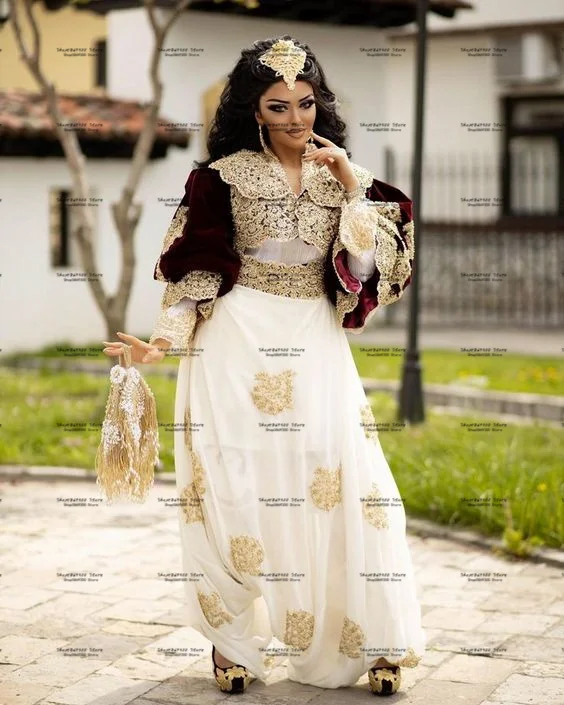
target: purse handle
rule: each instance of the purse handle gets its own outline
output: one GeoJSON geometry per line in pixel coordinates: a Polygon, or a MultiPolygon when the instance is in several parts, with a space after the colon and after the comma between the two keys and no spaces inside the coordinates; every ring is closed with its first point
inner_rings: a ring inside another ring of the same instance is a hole
{"type": "Polygon", "coordinates": [[[131,366],[132,356],[132,345],[123,344],[122,349],[122,353],[120,353],[118,361],[119,365],[127,369],[131,366]]]}

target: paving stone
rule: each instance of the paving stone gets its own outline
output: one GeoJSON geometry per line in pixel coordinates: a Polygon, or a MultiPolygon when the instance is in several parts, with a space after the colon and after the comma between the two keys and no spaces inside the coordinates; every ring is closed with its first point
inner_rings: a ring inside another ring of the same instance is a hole
{"type": "Polygon", "coordinates": [[[56,652],[57,648],[65,645],[66,641],[51,639],[42,639],[31,637],[16,635],[8,635],[0,639],[0,649],[2,661],[8,664],[20,665],[24,665],[33,661],[41,656],[50,652],[56,652]]]}
{"type": "MultiPolygon", "coordinates": [[[[512,592],[499,591],[492,594],[488,597],[480,604],[480,608],[486,611],[517,612],[552,614],[558,614],[558,609],[556,606],[556,612],[551,611],[549,606],[550,600],[546,595],[533,593],[525,593],[521,594],[512,592]]],[[[564,603],[562,603],[563,610],[562,614],[564,617],[564,603]]]]}
{"type": "MultiPolygon", "coordinates": [[[[468,561],[465,561],[464,572],[487,572],[504,573],[510,576],[516,575],[524,573],[527,564],[519,560],[511,561],[513,560],[497,556],[490,554],[481,552],[479,553],[474,553],[468,561]]],[[[500,583],[491,583],[495,585],[500,583]]]]}
{"type": "Polygon", "coordinates": [[[420,600],[421,604],[425,605],[448,608],[448,607],[467,608],[474,608],[478,603],[481,609],[485,609],[484,605],[486,600],[491,596],[491,592],[487,590],[450,590],[442,588],[429,588],[422,593],[420,600]]]}
{"type": "Polygon", "coordinates": [[[507,612],[488,616],[487,621],[477,626],[476,630],[482,632],[504,632],[510,634],[543,634],[552,626],[558,622],[558,617],[554,616],[545,616],[541,614],[520,614],[507,612]]]}
{"type": "Polygon", "coordinates": [[[492,684],[472,683],[454,683],[446,681],[440,681],[429,679],[419,683],[409,691],[406,704],[413,705],[481,705],[484,699],[488,697],[492,690],[492,684]]]}
{"type": "Polygon", "coordinates": [[[111,663],[111,661],[94,658],[83,658],[79,656],[68,656],[58,653],[45,656],[26,666],[19,668],[10,675],[10,680],[52,686],[65,687],[98,670],[111,663]]]}
{"type": "Polygon", "coordinates": [[[526,675],[537,677],[563,677],[564,670],[561,664],[555,663],[548,663],[536,661],[527,661],[525,662],[517,662],[516,672],[526,675]]]}
{"type": "MultiPolygon", "coordinates": [[[[489,700],[485,701],[479,704],[481,705],[499,705],[499,702],[494,703],[493,701],[489,700]]],[[[503,704],[504,705],[521,705],[521,704],[513,702],[509,702],[505,700],[504,699],[503,704]]]]}
{"type": "Polygon", "coordinates": [[[535,677],[518,674],[513,674],[498,687],[489,697],[493,702],[501,702],[505,704],[507,700],[520,704],[537,705],[558,704],[564,702],[564,678],[535,677]]]}
{"type": "Polygon", "coordinates": [[[447,651],[441,651],[433,649],[427,648],[425,653],[422,658],[419,665],[424,666],[434,667],[439,665],[449,658],[452,658],[452,654],[447,651]]]}
{"type": "Polygon", "coordinates": [[[282,680],[271,684],[265,685],[258,681],[251,684],[245,694],[245,705],[301,705],[301,703],[319,703],[323,702],[327,691],[322,691],[318,688],[311,688],[286,680],[282,680]]]}
{"type": "Polygon", "coordinates": [[[180,674],[169,679],[165,682],[153,687],[146,697],[170,705],[183,705],[195,703],[205,705],[214,703],[222,700],[227,695],[220,692],[214,680],[197,675],[191,675],[180,674]]]}
{"type": "Polygon", "coordinates": [[[103,627],[102,631],[115,634],[119,634],[135,636],[139,636],[154,637],[169,633],[173,628],[172,626],[157,624],[136,622],[122,621],[113,621],[103,627]]]}
{"type": "Polygon", "coordinates": [[[445,663],[441,664],[430,676],[431,679],[470,683],[491,683],[496,684],[501,682],[516,669],[517,665],[515,661],[504,659],[462,654],[456,654],[445,663]]]}
{"type": "Polygon", "coordinates": [[[17,633],[15,632],[21,633],[22,628],[20,624],[17,624],[9,622],[0,622],[0,637],[7,635],[17,633]]]}
{"type": "Polygon", "coordinates": [[[546,612],[553,614],[564,616],[564,600],[559,600],[554,602],[553,602],[546,608],[546,612]]]}
{"type": "Polygon", "coordinates": [[[158,617],[158,624],[181,627],[190,621],[190,614],[187,606],[184,605],[158,617]]]}
{"type": "Polygon", "coordinates": [[[507,640],[503,645],[504,649],[503,658],[508,658],[517,659],[525,661],[538,661],[552,663],[564,663],[564,639],[551,639],[546,637],[528,636],[514,636],[507,640]]]}
{"type": "Polygon", "coordinates": [[[424,627],[431,627],[447,629],[455,629],[464,631],[473,630],[490,617],[487,613],[477,610],[469,609],[463,610],[451,608],[436,608],[424,616],[422,621],[424,627]]]}
{"type": "Polygon", "coordinates": [[[61,595],[51,600],[26,611],[30,621],[34,621],[46,617],[60,616],[65,617],[72,617],[73,620],[78,621],[86,617],[97,619],[93,615],[118,601],[115,597],[96,595],[81,594],[69,592],[61,595]]]}
{"type": "Polygon", "coordinates": [[[157,620],[162,615],[164,615],[179,606],[178,602],[170,599],[151,600],[129,599],[123,599],[98,612],[98,617],[136,622],[149,622],[157,620]]]}
{"type": "Polygon", "coordinates": [[[42,685],[10,681],[11,680],[4,680],[0,682],[0,691],[2,698],[2,705],[34,705],[40,702],[49,694],[54,691],[51,687],[42,685]]]}
{"type": "Polygon", "coordinates": [[[448,630],[445,630],[429,639],[428,647],[436,650],[463,653],[470,655],[493,656],[504,658],[508,658],[506,646],[509,638],[507,634],[496,634],[472,632],[448,630]]]}
{"type": "Polygon", "coordinates": [[[15,624],[22,625],[28,624],[33,621],[32,616],[26,612],[22,611],[5,609],[0,607],[0,622],[6,622],[15,624]]]}
{"type": "Polygon", "coordinates": [[[164,580],[152,579],[144,579],[140,578],[123,582],[107,589],[104,594],[117,595],[124,597],[130,597],[133,595],[142,595],[146,599],[157,599],[166,596],[170,596],[174,592],[178,592],[174,584],[164,580]]]}
{"type": "Polygon", "coordinates": [[[4,609],[23,610],[30,608],[43,603],[51,599],[57,595],[48,590],[36,588],[28,588],[15,585],[7,587],[0,591],[0,602],[4,609]]]}
{"type": "MultiPolygon", "coordinates": [[[[555,579],[555,570],[553,566],[548,565],[545,563],[538,563],[525,563],[521,574],[526,575],[531,575],[549,578],[550,579],[555,579]]],[[[560,578],[562,577],[562,573],[560,573],[560,578]]]]}
{"type": "Polygon", "coordinates": [[[58,705],[104,705],[127,705],[135,701],[136,697],[147,692],[155,684],[149,681],[135,680],[122,677],[93,674],[70,686],[59,690],[55,695],[50,695],[47,701],[58,705]]]}
{"type": "Polygon", "coordinates": [[[70,639],[88,634],[99,629],[99,627],[95,622],[88,620],[76,622],[68,618],[60,617],[45,617],[18,629],[19,634],[41,638],[70,639]]]}
{"type": "Polygon", "coordinates": [[[49,589],[55,591],[71,591],[75,593],[80,593],[93,594],[102,593],[110,595],[119,594],[111,591],[111,588],[118,589],[120,585],[127,584],[132,581],[126,576],[121,576],[109,573],[109,571],[104,571],[102,565],[97,565],[93,567],[80,566],[80,570],[75,568],[66,570],[59,572],[83,572],[101,574],[101,576],[94,579],[88,580],[87,576],[80,580],[65,580],[61,578],[52,582],[48,585],[49,589]]]}
{"type": "Polygon", "coordinates": [[[401,690],[406,693],[412,689],[416,684],[428,678],[433,672],[434,668],[425,666],[420,664],[414,668],[403,668],[401,672],[401,690]]]}
{"type": "Polygon", "coordinates": [[[178,674],[185,667],[185,662],[181,665],[173,663],[166,665],[154,661],[147,657],[129,654],[100,669],[99,674],[104,675],[123,676],[128,678],[141,679],[148,681],[154,681],[161,682],[172,676],[178,674]]]}
{"type": "Polygon", "coordinates": [[[549,629],[545,634],[547,637],[560,638],[564,638],[564,619],[561,619],[558,623],[549,629]]]}
{"type": "Polygon", "coordinates": [[[553,598],[560,598],[562,594],[562,581],[549,581],[541,579],[537,577],[526,575],[516,575],[507,580],[503,584],[503,590],[510,592],[525,593],[532,592],[541,595],[547,595],[553,598]]]}
{"type": "Polygon", "coordinates": [[[3,680],[5,678],[9,678],[9,674],[18,668],[18,665],[12,664],[1,664],[0,662],[0,680],[3,680]]]}
{"type": "Polygon", "coordinates": [[[424,588],[428,586],[457,589],[466,587],[467,580],[460,575],[460,571],[456,569],[448,569],[440,565],[435,564],[429,565],[423,570],[418,572],[417,577],[418,584],[424,588]]]}
{"type": "Polygon", "coordinates": [[[248,692],[245,696],[245,705],[248,701],[251,705],[299,705],[304,702],[310,705],[355,705],[362,703],[374,705],[375,696],[370,691],[367,683],[347,688],[329,689],[316,689],[318,694],[310,693],[300,696],[300,684],[294,684],[297,689],[294,695],[271,695],[270,688],[264,693],[258,689],[253,692],[254,684],[250,686],[248,692]]]}
{"type": "Polygon", "coordinates": [[[211,656],[211,643],[198,631],[191,627],[183,627],[153,642],[147,650],[156,648],[164,650],[169,650],[177,648],[189,648],[192,652],[197,650],[199,653],[198,658],[202,658],[202,654],[209,653],[211,656]]]}
{"type": "Polygon", "coordinates": [[[109,634],[100,630],[67,642],[68,649],[86,649],[89,657],[93,657],[101,659],[113,661],[124,656],[129,653],[138,651],[151,642],[151,637],[137,637],[109,634]]]}
{"type": "Polygon", "coordinates": [[[141,698],[137,698],[133,701],[131,705],[163,705],[162,701],[158,702],[158,701],[146,699],[147,698],[143,697],[141,698]]]}

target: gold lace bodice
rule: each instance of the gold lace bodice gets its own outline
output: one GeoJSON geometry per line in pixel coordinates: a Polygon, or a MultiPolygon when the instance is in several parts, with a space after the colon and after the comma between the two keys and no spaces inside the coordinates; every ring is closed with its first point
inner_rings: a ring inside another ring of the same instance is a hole
{"type": "MultiPolygon", "coordinates": [[[[244,149],[212,162],[209,167],[218,170],[222,180],[231,186],[231,205],[235,231],[234,248],[241,255],[246,254],[248,249],[257,248],[267,240],[288,241],[298,238],[319,249],[321,259],[326,256],[338,232],[342,206],[346,203],[345,190],[342,184],[332,176],[329,170],[310,161],[303,161],[301,191],[298,196],[292,191],[283,167],[279,160],[266,154],[244,149]]],[[[372,184],[373,176],[368,170],[353,163],[353,169],[361,185],[366,189],[372,184]]]]}
{"type": "MultiPolygon", "coordinates": [[[[372,305],[358,326],[346,326],[350,332],[361,332],[377,308],[398,301],[409,280],[414,253],[414,233],[411,212],[410,200],[395,188],[396,193],[403,197],[401,202],[364,199],[364,192],[376,182],[371,172],[351,162],[351,166],[360,186],[349,194],[326,166],[302,160],[301,191],[295,195],[283,166],[276,156],[243,149],[210,163],[209,168],[217,170],[220,179],[229,186],[229,196],[234,230],[232,248],[239,257],[241,264],[237,282],[244,286],[284,297],[309,298],[327,295],[324,267],[331,266],[340,286],[335,292],[335,309],[339,324],[344,325],[345,316],[358,306],[363,284],[373,274],[365,274],[368,258],[371,272],[378,271],[377,287],[368,294],[372,305]],[[360,272],[351,274],[336,262],[345,249],[348,269],[360,272]]],[[[199,320],[210,318],[219,292],[222,276],[216,272],[190,269],[178,282],[168,281],[162,300],[161,313],[149,342],[165,339],[186,353],[199,320]]],[[[186,223],[190,220],[189,195],[174,217],[166,235],[161,256],[165,254],[176,239],[184,236],[186,223]]],[[[164,278],[158,263],[154,277],[164,278]]],[[[391,188],[381,182],[385,194],[391,188]]]]}

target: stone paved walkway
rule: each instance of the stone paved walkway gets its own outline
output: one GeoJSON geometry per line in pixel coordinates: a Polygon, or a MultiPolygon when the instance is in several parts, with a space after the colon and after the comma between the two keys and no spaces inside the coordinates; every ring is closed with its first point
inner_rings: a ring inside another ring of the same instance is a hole
{"type": "MultiPolygon", "coordinates": [[[[57,481],[3,482],[0,488],[1,535],[0,618],[0,704],[5,705],[127,705],[211,705],[231,699],[218,691],[210,674],[210,643],[185,624],[181,583],[168,581],[158,573],[181,572],[176,509],[165,501],[174,495],[174,485],[156,485],[147,504],[105,506],[92,482],[57,481]]],[[[522,562],[513,562],[445,540],[410,537],[429,644],[423,663],[415,669],[403,669],[404,687],[396,697],[375,700],[363,678],[354,688],[326,690],[288,682],[283,661],[278,665],[267,686],[256,681],[245,695],[236,697],[238,705],[354,705],[387,701],[407,705],[561,705],[564,701],[564,574],[559,569],[522,562]],[[470,571],[483,573],[481,581],[469,578],[470,571]]]]}

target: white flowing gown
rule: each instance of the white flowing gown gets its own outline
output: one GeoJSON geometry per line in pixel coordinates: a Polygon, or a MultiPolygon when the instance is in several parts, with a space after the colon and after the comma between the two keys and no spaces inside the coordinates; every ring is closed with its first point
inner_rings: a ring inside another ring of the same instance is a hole
{"type": "MultiPolygon", "coordinates": [[[[181,501],[179,520],[190,624],[208,638],[225,657],[248,668],[257,677],[266,681],[276,656],[288,657],[288,678],[327,689],[352,685],[381,657],[405,667],[415,667],[424,653],[425,639],[405,527],[405,515],[398,489],[382,450],[375,422],[352,357],[347,338],[328,296],[303,298],[280,295],[237,283],[228,293],[216,299],[212,315],[197,326],[190,355],[180,360],[175,405],[175,427],[185,426],[185,433],[175,433],[176,482],[181,501]]],[[[295,234],[284,241],[265,236],[256,247],[245,246],[243,252],[259,262],[281,266],[322,263],[324,252],[295,234]]],[[[348,268],[362,283],[374,273],[375,246],[355,256],[347,252],[348,268]]],[[[165,312],[172,317],[197,304],[195,300],[185,297],[165,312]]]]}

